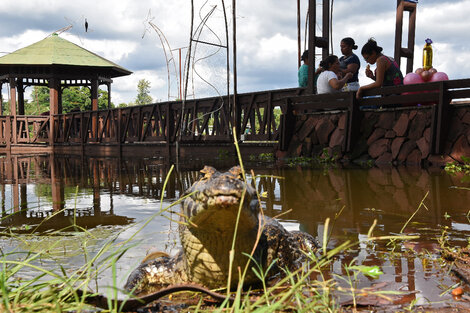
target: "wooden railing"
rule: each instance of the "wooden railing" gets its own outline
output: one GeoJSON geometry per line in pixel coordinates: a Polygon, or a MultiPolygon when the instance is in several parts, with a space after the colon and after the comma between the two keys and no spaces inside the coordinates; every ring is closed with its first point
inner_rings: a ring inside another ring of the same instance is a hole
{"type": "Polygon", "coordinates": [[[292,120],[294,112],[300,114],[329,110],[343,110],[348,112],[348,138],[344,150],[349,150],[354,143],[359,131],[358,122],[362,113],[360,109],[421,104],[433,104],[433,152],[438,153],[442,148],[446,134],[446,126],[452,110],[451,101],[470,97],[470,79],[381,88],[366,91],[363,98],[356,100],[353,93],[341,93],[325,95],[303,95],[305,88],[296,88],[249,93],[238,95],[236,101],[236,117],[230,108],[234,97],[229,98],[225,96],[192,100],[160,103],[98,111],[76,112],[53,116],[53,132],[50,128],[49,116],[0,116],[0,144],[6,145],[26,143],[52,143],[56,145],[82,144],[102,144],[153,143],[157,142],[171,144],[177,141],[184,143],[223,142],[232,142],[232,121],[237,121],[237,136],[243,134],[245,141],[270,142],[279,141],[281,149],[285,149],[292,134],[292,120]]]}
{"type": "MultiPolygon", "coordinates": [[[[190,100],[185,102],[165,102],[139,106],[98,111],[76,112],[54,116],[54,143],[60,144],[69,143],[117,143],[115,144],[161,142],[172,143],[176,141],[185,142],[232,142],[232,113],[229,106],[229,100],[227,96],[210,98],[190,100]]],[[[301,94],[304,89],[300,88],[289,89],[260,92],[239,95],[236,100],[239,110],[239,129],[241,134],[246,134],[245,140],[261,141],[278,140],[280,123],[276,121],[275,112],[281,113],[281,108],[287,96],[301,94]]]]}
{"type": "Polygon", "coordinates": [[[50,129],[49,116],[23,116],[0,116],[0,144],[29,144],[46,143],[49,141],[50,129]]]}

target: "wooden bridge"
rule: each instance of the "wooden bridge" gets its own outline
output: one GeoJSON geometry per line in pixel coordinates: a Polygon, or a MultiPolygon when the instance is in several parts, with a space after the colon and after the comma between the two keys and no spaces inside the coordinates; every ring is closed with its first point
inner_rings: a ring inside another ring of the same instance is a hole
{"type": "MultiPolygon", "coordinates": [[[[47,116],[0,116],[0,152],[20,153],[28,145],[28,153],[32,151],[72,151],[101,150],[104,154],[108,151],[122,151],[137,145],[142,148],[146,147],[171,153],[177,143],[184,145],[233,144],[233,115],[228,105],[228,96],[191,100],[184,102],[163,102],[146,105],[97,111],[77,112],[47,116]]],[[[243,134],[245,141],[263,143],[272,148],[279,137],[279,117],[284,106],[286,97],[300,95],[304,89],[295,88],[237,95],[238,108],[237,137],[243,134]]]]}
{"type": "Polygon", "coordinates": [[[432,106],[432,152],[439,155],[444,143],[451,114],[455,103],[470,98],[470,78],[395,87],[388,87],[367,91],[362,99],[356,100],[354,93],[342,93],[319,95],[307,95],[304,88],[296,88],[241,94],[236,97],[236,117],[227,105],[229,97],[219,97],[191,100],[184,102],[161,102],[147,105],[96,111],[76,112],[46,116],[0,116],[0,153],[23,153],[26,147],[28,153],[36,151],[50,152],[115,154],[124,152],[137,153],[135,146],[139,147],[138,151],[147,151],[153,155],[174,155],[176,149],[210,152],[210,148],[233,147],[234,136],[239,139],[242,149],[253,153],[281,151],[287,150],[292,136],[295,131],[293,119],[303,115],[321,112],[343,111],[348,113],[346,139],[344,143],[344,151],[349,152],[360,134],[359,126],[363,117],[363,110],[379,109],[390,107],[415,106],[419,104],[432,106]],[[231,130],[235,127],[236,133],[231,130]]]}

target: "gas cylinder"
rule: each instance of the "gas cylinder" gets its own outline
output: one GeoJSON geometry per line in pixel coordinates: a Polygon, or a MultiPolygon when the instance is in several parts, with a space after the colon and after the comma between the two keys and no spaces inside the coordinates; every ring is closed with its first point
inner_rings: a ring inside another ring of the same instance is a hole
{"type": "Polygon", "coordinates": [[[425,71],[430,69],[432,66],[433,53],[432,48],[432,40],[428,38],[425,41],[425,45],[423,49],[423,68],[425,71]]]}

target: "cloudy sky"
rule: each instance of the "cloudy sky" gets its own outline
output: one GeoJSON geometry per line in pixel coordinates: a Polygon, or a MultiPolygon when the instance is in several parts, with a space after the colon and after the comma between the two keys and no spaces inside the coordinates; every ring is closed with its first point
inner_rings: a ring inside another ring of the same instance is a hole
{"type": "MultiPolygon", "coordinates": [[[[68,26],[73,26],[59,35],[132,71],[133,75],[114,79],[112,94],[114,104],[134,101],[137,93],[137,82],[141,79],[147,79],[151,85],[151,97],[159,102],[178,96],[177,80],[179,65],[178,48],[181,48],[183,61],[189,44],[191,4],[189,0],[160,0],[138,1],[125,0],[77,1],[53,0],[0,0],[0,56],[43,39],[52,33],[68,26]],[[164,35],[169,47],[165,52],[161,42],[164,35]],[[87,33],[84,27],[85,17],[90,25],[87,33]],[[168,72],[166,59],[170,60],[168,72]]],[[[296,0],[275,0],[237,1],[237,46],[238,92],[245,92],[292,87],[297,86],[297,53],[296,0]]],[[[434,41],[434,67],[447,73],[451,79],[470,77],[470,45],[468,32],[470,28],[470,0],[421,0],[418,5],[414,69],[421,66],[423,41],[429,37],[434,41]]],[[[333,4],[333,53],[340,54],[339,45],[341,38],[348,36],[354,37],[360,49],[369,37],[374,37],[384,49],[384,53],[393,56],[396,6],[396,0],[335,0],[333,4]]],[[[196,47],[196,63],[188,92],[190,96],[202,97],[226,92],[226,65],[225,52],[215,47],[199,43],[196,47]]],[[[196,35],[199,40],[225,45],[224,19],[220,0],[195,0],[195,30],[200,24],[201,18],[209,17],[205,27],[196,35]]],[[[227,8],[229,29],[233,24],[231,18],[231,0],[225,0],[227,8]]],[[[302,0],[302,24],[305,23],[307,0],[302,0]]],[[[360,82],[364,84],[371,82],[361,73],[360,82]]],[[[317,0],[317,10],[321,15],[321,1],[317,0]]],[[[361,57],[362,73],[365,64],[361,57]]]]}

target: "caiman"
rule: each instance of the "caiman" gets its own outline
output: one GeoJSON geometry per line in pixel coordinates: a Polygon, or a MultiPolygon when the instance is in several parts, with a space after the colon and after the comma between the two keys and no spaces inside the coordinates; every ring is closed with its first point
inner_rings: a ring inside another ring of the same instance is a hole
{"type": "Polygon", "coordinates": [[[191,186],[183,196],[179,233],[182,249],[177,255],[171,257],[162,253],[153,258],[146,258],[130,275],[125,286],[126,290],[132,291],[136,295],[144,295],[171,285],[189,283],[196,283],[212,289],[227,286],[229,270],[229,254],[234,240],[234,253],[231,280],[231,287],[238,285],[239,270],[243,271],[249,259],[245,254],[252,255],[252,260],[243,282],[244,286],[261,283],[251,269],[256,263],[266,270],[271,264],[268,277],[282,273],[283,269],[296,270],[304,262],[306,253],[317,248],[316,239],[312,236],[301,231],[289,232],[275,219],[264,216],[255,189],[243,180],[241,168],[237,165],[226,172],[220,172],[206,165],[201,171],[202,177],[191,186]]]}

